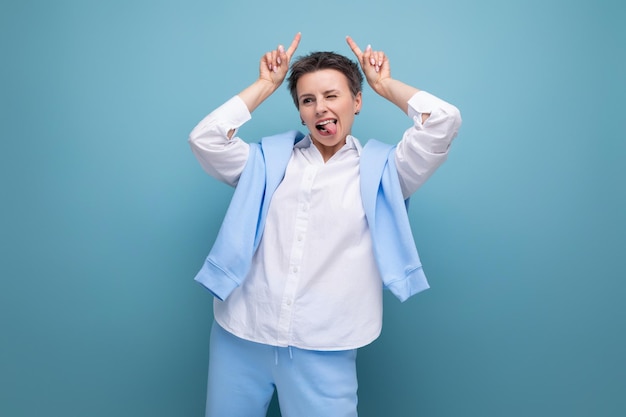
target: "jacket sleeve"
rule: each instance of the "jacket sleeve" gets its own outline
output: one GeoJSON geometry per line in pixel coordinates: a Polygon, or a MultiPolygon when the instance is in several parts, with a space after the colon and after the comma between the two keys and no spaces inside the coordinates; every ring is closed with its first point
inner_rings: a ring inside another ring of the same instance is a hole
{"type": "Polygon", "coordinates": [[[241,176],[213,246],[195,279],[220,300],[225,300],[235,288],[241,285],[249,270],[253,254],[256,249],[260,209],[262,205],[265,189],[263,185],[265,174],[265,165],[258,144],[252,144],[250,148],[250,157],[241,176]]]}
{"type": "Polygon", "coordinates": [[[372,237],[374,254],[385,289],[390,290],[400,301],[404,301],[416,294],[429,288],[429,284],[425,275],[413,237],[406,207],[402,194],[395,165],[395,158],[391,153],[394,149],[389,145],[371,139],[364,148],[361,158],[361,190],[363,205],[372,237]]]}

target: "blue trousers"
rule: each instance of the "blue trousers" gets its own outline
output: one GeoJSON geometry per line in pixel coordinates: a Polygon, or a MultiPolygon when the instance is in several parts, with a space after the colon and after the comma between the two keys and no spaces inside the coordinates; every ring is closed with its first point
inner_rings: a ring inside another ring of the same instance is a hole
{"type": "Polygon", "coordinates": [[[211,333],[206,417],[265,417],[275,388],[277,392],[282,417],[357,417],[357,399],[356,350],[332,351],[318,351],[293,348],[280,348],[244,340],[233,335],[214,323],[211,333]]]}

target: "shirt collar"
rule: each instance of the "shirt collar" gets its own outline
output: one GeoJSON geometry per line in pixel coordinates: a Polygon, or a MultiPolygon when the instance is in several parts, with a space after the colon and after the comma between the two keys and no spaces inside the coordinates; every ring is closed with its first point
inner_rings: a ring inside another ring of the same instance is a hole
{"type": "MultiPolygon", "coordinates": [[[[355,149],[357,153],[360,157],[362,151],[362,147],[358,139],[351,135],[346,136],[346,143],[342,149],[355,149]]],[[[294,146],[296,148],[306,148],[310,147],[312,143],[311,138],[309,133],[303,139],[297,142],[294,146]]]]}

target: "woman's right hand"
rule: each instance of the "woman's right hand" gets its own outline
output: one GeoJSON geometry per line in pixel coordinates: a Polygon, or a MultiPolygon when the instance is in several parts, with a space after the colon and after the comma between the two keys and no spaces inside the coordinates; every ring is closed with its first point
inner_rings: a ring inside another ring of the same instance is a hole
{"type": "Polygon", "coordinates": [[[282,84],[289,70],[289,64],[292,57],[299,44],[301,37],[301,33],[297,33],[291,43],[288,49],[285,52],[283,45],[279,45],[275,50],[266,53],[261,57],[259,72],[260,72],[259,79],[270,81],[276,89],[282,84]]]}
{"type": "MultiPolygon", "coordinates": [[[[251,85],[239,93],[239,97],[244,101],[250,113],[251,113],[282,84],[288,72],[290,61],[299,44],[302,35],[298,32],[287,50],[281,45],[275,50],[266,53],[261,57],[259,69],[259,78],[251,85]]],[[[229,132],[229,138],[233,133],[229,132]]]]}

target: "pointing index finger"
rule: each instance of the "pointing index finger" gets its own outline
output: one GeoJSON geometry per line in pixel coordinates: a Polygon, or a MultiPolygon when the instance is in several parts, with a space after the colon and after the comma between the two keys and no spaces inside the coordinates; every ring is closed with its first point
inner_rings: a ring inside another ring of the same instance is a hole
{"type": "Polygon", "coordinates": [[[363,53],[359,47],[353,39],[349,36],[347,36],[346,39],[347,42],[353,52],[359,60],[360,62],[362,57],[363,53]]]}
{"type": "Polygon", "coordinates": [[[301,34],[299,31],[295,36],[291,44],[288,49],[287,48],[286,54],[289,60],[290,60],[298,46],[301,38],[301,34]]]}

